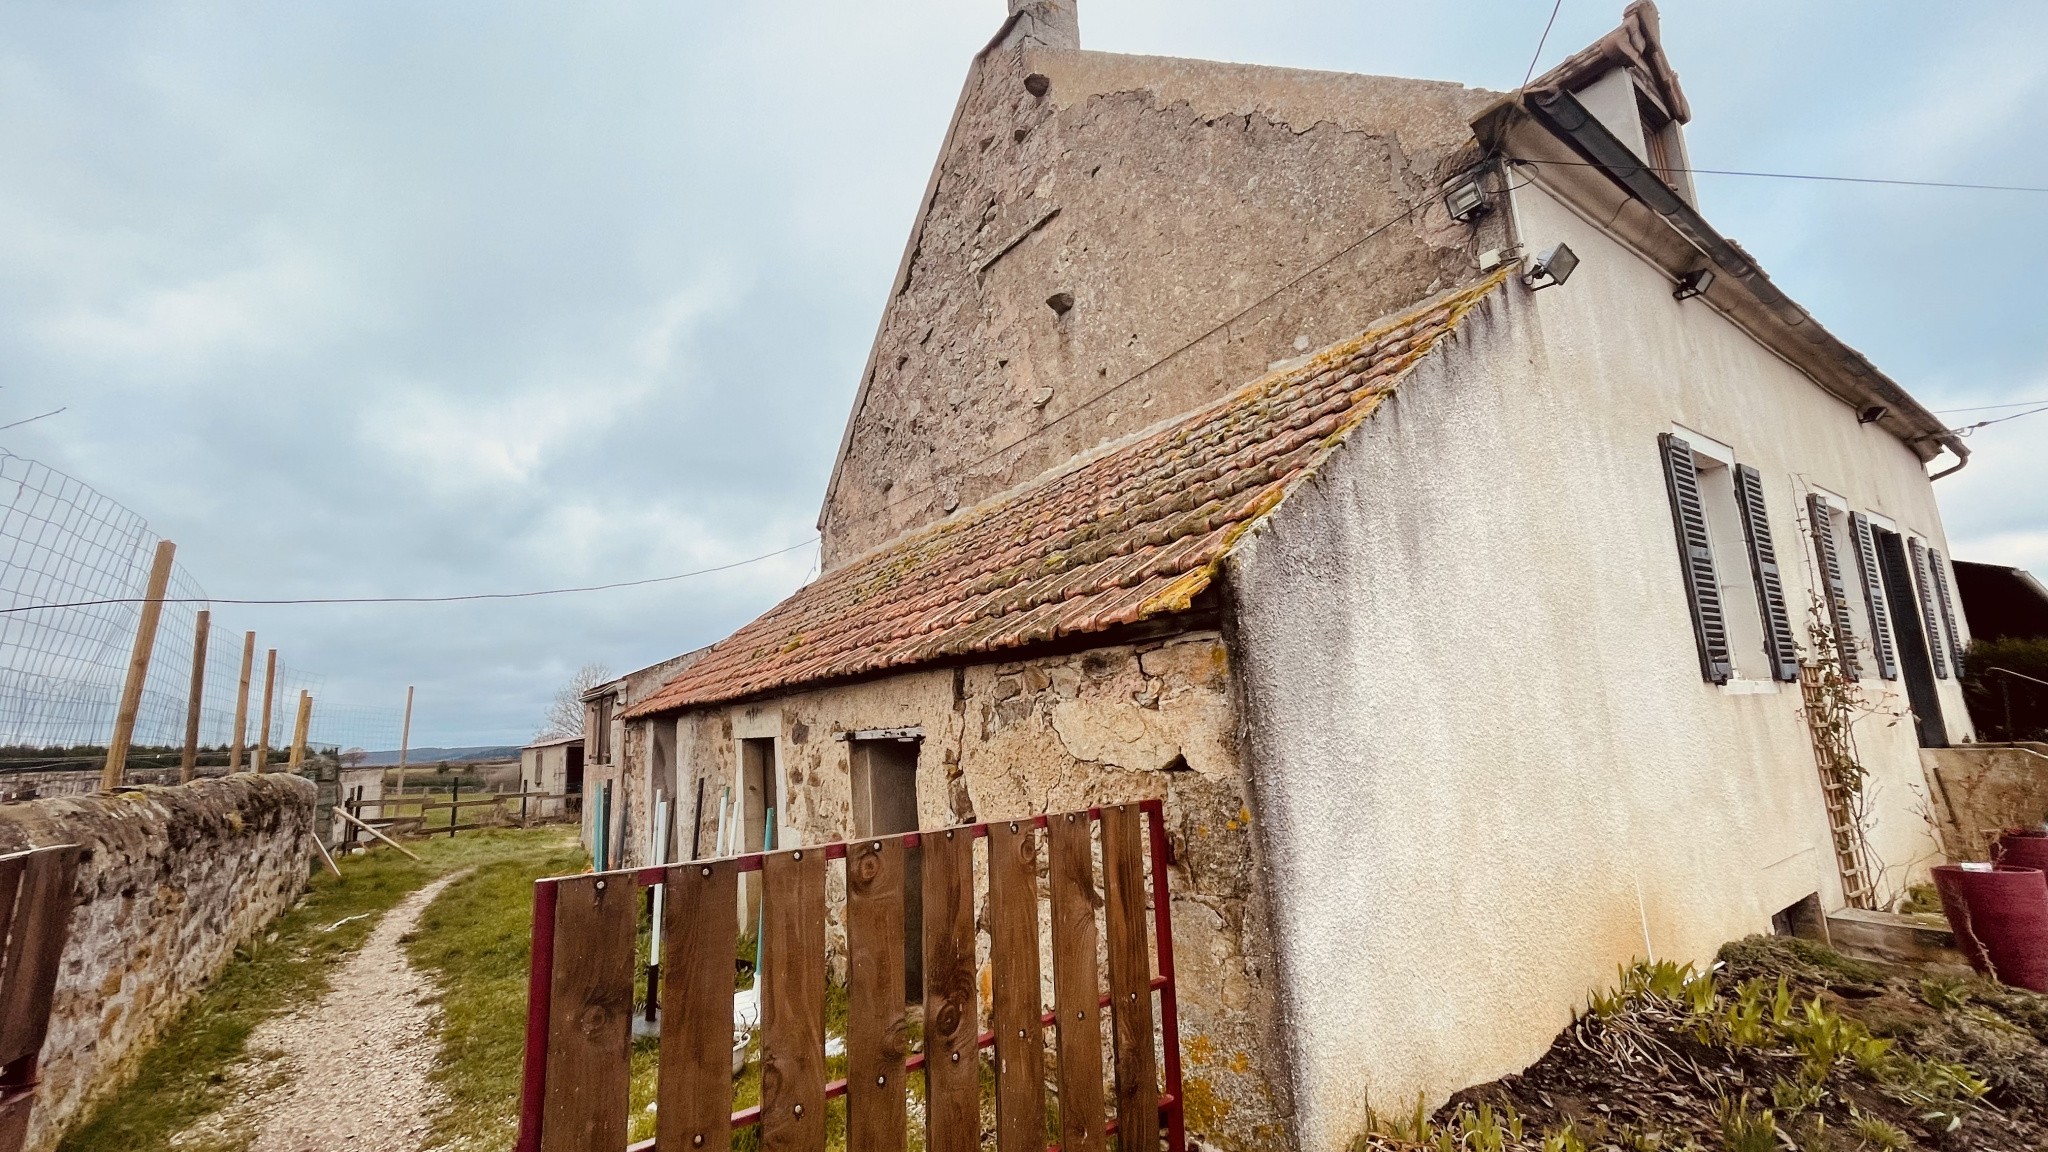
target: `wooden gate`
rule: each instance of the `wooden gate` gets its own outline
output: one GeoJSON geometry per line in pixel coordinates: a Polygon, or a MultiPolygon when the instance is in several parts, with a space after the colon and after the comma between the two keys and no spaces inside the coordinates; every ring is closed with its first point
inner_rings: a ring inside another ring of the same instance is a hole
{"type": "Polygon", "coordinates": [[[38,1057],[47,1035],[54,989],[74,903],[74,884],[81,850],[73,844],[0,855],[0,1152],[19,1152],[24,1143],[37,1082],[38,1057]]]}
{"type": "Polygon", "coordinates": [[[1162,803],[1151,801],[651,868],[538,881],[518,1152],[627,1149],[636,932],[644,887],[663,886],[656,1136],[632,1152],[723,1152],[737,1129],[758,1125],[762,1152],[825,1152],[828,1102],[844,1096],[848,1152],[905,1152],[910,1073],[923,1072],[924,1148],[931,1152],[968,1152],[981,1148],[983,1105],[992,1107],[997,1152],[1045,1152],[1049,1119],[1044,1028],[1052,1026],[1058,1146],[1068,1152],[1107,1152],[1109,1136],[1126,1152],[1186,1151],[1162,803]],[[757,872],[760,888],[759,1105],[734,1111],[734,994],[740,874],[757,872]],[[845,1075],[827,1079],[827,880],[833,861],[842,861],[847,962],[845,1075]],[[906,1023],[904,892],[921,885],[925,990],[921,1049],[913,1051],[906,1023]],[[1053,1010],[1042,1003],[1041,903],[1049,910],[1053,1010]],[[983,1098],[982,1050],[992,1050],[993,1086],[983,1098]],[[1103,1009],[1110,1025],[1113,1079],[1104,1068],[1103,1009]],[[985,973],[977,961],[977,923],[989,934],[985,973]],[[987,841],[978,892],[976,840],[987,841]]]}

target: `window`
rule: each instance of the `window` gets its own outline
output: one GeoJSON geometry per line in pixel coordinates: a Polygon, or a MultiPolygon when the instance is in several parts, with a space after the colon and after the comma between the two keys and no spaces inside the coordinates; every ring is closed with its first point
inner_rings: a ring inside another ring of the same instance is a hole
{"type": "Polygon", "coordinates": [[[1877,545],[1876,530],[1867,514],[1850,512],[1849,521],[1870,629],[1871,648],[1879,677],[1884,680],[1897,680],[1899,676],[1897,650],[1893,635],[1877,545]]]}
{"type": "Polygon", "coordinates": [[[1732,449],[1689,431],[1662,435],[1660,443],[1681,563],[1704,679],[1724,684],[1737,680],[1797,680],[1798,657],[1759,472],[1734,461],[1732,449]]]}
{"type": "Polygon", "coordinates": [[[1853,683],[1863,676],[1863,663],[1855,624],[1860,607],[1860,586],[1849,579],[1849,556],[1853,554],[1849,539],[1845,503],[1822,492],[1810,492],[1807,497],[1807,525],[1824,615],[1833,635],[1843,676],[1853,683]]]}

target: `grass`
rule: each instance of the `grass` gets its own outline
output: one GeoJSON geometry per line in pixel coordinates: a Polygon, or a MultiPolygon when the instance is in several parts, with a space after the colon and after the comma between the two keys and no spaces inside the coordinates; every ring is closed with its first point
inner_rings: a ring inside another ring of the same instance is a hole
{"type": "MultiPolygon", "coordinates": [[[[436,876],[464,867],[493,868],[506,857],[529,854],[528,843],[545,833],[490,832],[414,845],[422,860],[416,863],[384,847],[346,861],[339,880],[321,868],[312,877],[302,898],[261,934],[237,950],[233,960],[166,1030],[157,1045],[142,1057],[134,1082],[108,1098],[62,1141],[59,1152],[121,1152],[170,1146],[170,1139],[228,1103],[235,1088],[229,1072],[245,1056],[248,1037],[259,1022],[324,994],[332,967],[362,945],[381,913],[436,876]]],[[[233,1152],[246,1145],[249,1133],[226,1133],[213,1143],[187,1143],[198,1152],[233,1152]]]]}
{"type": "Polygon", "coordinates": [[[525,829],[494,829],[431,842],[437,845],[489,844],[501,849],[443,892],[405,942],[410,959],[443,989],[441,1059],[434,1076],[450,1100],[447,1109],[434,1118],[428,1147],[499,1149],[509,1146],[516,1131],[527,998],[533,881],[541,877],[582,872],[589,862],[572,825],[525,829]]]}

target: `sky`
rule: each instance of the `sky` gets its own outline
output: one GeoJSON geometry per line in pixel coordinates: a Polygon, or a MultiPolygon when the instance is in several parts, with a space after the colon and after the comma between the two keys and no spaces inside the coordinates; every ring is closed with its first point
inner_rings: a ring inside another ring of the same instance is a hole
{"type": "MultiPolygon", "coordinates": [[[[1004,18],[1002,0],[517,3],[264,4],[13,1],[0,5],[0,424],[63,406],[65,412],[0,434],[0,447],[68,472],[145,516],[212,596],[440,595],[603,583],[723,565],[808,542],[858,374],[969,59],[1004,18]]],[[[1694,109],[1686,140],[1695,167],[2047,186],[2048,4],[1669,0],[1663,39],[1694,109]]],[[[1701,209],[1827,326],[1937,411],[2048,397],[2041,255],[2016,240],[2048,221],[2048,195],[1701,176],[1701,209]]],[[[721,573],[631,590],[495,603],[237,608],[233,619],[321,678],[330,703],[394,713],[417,684],[414,745],[522,742],[575,668],[594,661],[623,672],[718,639],[803,583],[816,561],[810,546],[721,573]]],[[[1547,0],[1382,3],[1357,0],[1079,0],[1084,47],[1445,80],[1506,91],[1522,81],[1552,8],[1547,0]]],[[[1936,486],[1955,557],[2048,570],[2048,413],[1973,432],[1971,466],[1936,486]]],[[[1599,37],[1619,20],[1620,0],[1563,0],[1538,69],[1599,37]]],[[[1944,413],[1956,425],[2023,410],[1944,413]]]]}

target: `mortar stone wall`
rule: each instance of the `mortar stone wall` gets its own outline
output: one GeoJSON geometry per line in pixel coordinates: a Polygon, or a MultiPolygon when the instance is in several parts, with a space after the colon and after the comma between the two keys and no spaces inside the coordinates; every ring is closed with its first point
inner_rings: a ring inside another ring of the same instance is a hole
{"type": "Polygon", "coordinates": [[[0,807],[0,853],[70,842],[84,846],[69,931],[41,1063],[41,1086],[32,1114],[26,1152],[47,1152],[94,1101],[124,1084],[154,1040],[231,959],[237,947],[260,932],[299,895],[309,873],[316,785],[292,775],[243,773],[185,785],[33,801],[0,807]]]}
{"type": "Polygon", "coordinates": [[[1006,490],[1084,451],[1197,407],[1261,375],[1273,364],[1354,334],[1431,293],[1477,280],[1476,252],[1506,240],[1497,215],[1475,229],[1451,220],[1439,199],[1441,182],[1479,160],[1467,121],[1495,95],[1449,83],[1023,46],[1001,48],[975,64],[941,156],[895,292],[890,296],[820,520],[828,569],[902,532],[1006,490]]]}
{"type": "Polygon", "coordinates": [[[1959,745],[1946,749],[1919,749],[1920,761],[1930,783],[1936,818],[1940,824],[1944,850],[1952,860],[1989,860],[1991,847],[2002,829],[2021,826],[2038,827],[2048,820],[2048,743],[1959,745]]]}
{"type": "MultiPolygon", "coordinates": [[[[1186,1115],[1190,1133],[1231,1150],[1275,1150],[1292,1146],[1275,1000],[1272,946],[1252,837],[1249,791],[1239,765],[1231,664],[1220,634],[1203,631],[1161,640],[959,668],[928,668],[857,683],[799,691],[764,701],[696,710],[645,722],[675,726],[680,794],[691,795],[700,776],[707,781],[700,843],[710,846],[716,834],[716,802],[724,787],[738,792],[739,739],[773,737],[783,806],[777,813],[778,839],[786,847],[835,842],[854,834],[849,733],[875,729],[921,729],[916,798],[920,827],[929,828],[1162,797],[1173,857],[1169,875],[1186,1073],[1186,1115]]],[[[843,975],[842,873],[827,873],[834,971],[843,975]]],[[[645,828],[636,826],[633,852],[643,852],[645,828]]],[[[979,959],[987,961],[988,938],[983,924],[979,959]]],[[[687,854],[687,822],[678,840],[687,854]]]]}

